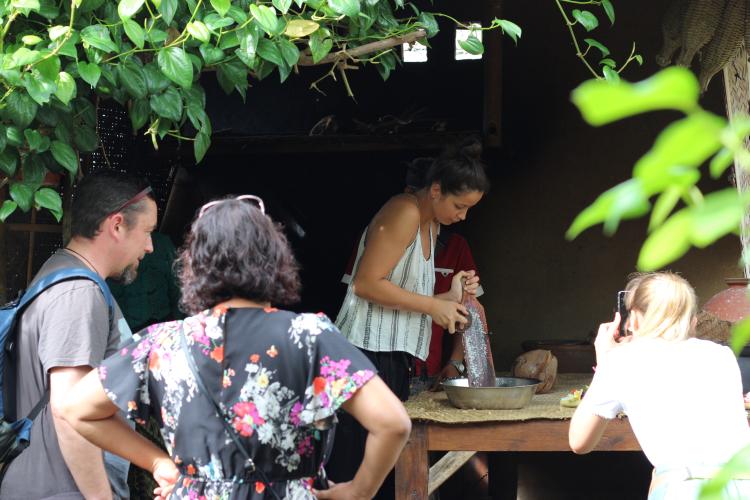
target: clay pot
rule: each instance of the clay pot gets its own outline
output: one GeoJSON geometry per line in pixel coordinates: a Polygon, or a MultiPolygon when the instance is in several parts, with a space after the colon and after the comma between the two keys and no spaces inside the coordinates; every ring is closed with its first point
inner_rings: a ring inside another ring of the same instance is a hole
{"type": "Polygon", "coordinates": [[[720,319],[734,323],[742,319],[750,314],[750,299],[748,299],[748,279],[743,278],[725,279],[728,288],[718,293],[712,297],[704,304],[703,309],[711,313],[720,319]]]}

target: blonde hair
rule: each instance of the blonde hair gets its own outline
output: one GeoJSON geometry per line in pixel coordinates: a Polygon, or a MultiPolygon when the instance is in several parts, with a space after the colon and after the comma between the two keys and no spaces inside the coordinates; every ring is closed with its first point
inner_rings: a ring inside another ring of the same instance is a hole
{"type": "Polygon", "coordinates": [[[639,337],[660,338],[667,340],[684,340],[694,336],[694,324],[693,320],[697,311],[697,301],[695,292],[691,285],[682,277],[671,272],[657,272],[634,275],[626,286],[626,292],[625,304],[628,309],[638,311],[642,316],[642,321],[634,335],[639,337]]]}

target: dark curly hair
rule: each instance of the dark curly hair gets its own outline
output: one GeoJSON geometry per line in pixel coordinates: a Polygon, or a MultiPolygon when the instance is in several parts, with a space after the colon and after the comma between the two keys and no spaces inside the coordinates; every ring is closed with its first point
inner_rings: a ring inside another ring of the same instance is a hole
{"type": "Polygon", "coordinates": [[[185,311],[194,314],[235,296],[258,302],[270,302],[274,304],[289,304],[299,300],[300,283],[297,264],[282,229],[252,203],[225,197],[221,202],[207,209],[203,215],[194,221],[177,261],[177,268],[182,289],[181,305],[185,311]]]}
{"type": "Polygon", "coordinates": [[[491,186],[485,170],[485,166],[481,159],[482,147],[478,139],[474,137],[469,137],[455,144],[446,147],[442,154],[438,156],[426,171],[424,185],[429,186],[435,182],[440,185],[442,193],[447,194],[459,195],[469,191],[477,191],[486,194],[491,186]]]}

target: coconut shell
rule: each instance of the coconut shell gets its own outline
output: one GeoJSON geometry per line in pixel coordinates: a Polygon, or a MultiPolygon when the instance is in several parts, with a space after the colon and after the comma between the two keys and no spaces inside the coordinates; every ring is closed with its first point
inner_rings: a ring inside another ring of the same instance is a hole
{"type": "Polygon", "coordinates": [[[556,357],[548,350],[537,349],[526,352],[515,359],[511,371],[511,375],[516,377],[540,379],[541,383],[536,389],[536,393],[542,394],[550,391],[553,387],[556,379],[558,362],[556,357]]]}

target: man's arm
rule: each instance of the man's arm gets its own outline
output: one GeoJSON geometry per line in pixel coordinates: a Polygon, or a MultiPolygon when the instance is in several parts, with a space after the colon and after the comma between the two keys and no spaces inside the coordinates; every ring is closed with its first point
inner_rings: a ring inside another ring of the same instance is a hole
{"type": "Polygon", "coordinates": [[[83,496],[88,499],[111,499],[112,495],[109,481],[105,471],[102,450],[90,443],[75,431],[61,416],[61,409],[71,387],[92,370],[90,366],[79,366],[77,367],[58,367],[50,369],[49,373],[50,381],[50,406],[61,452],[66,464],[72,475],[78,488],[83,496]]]}

